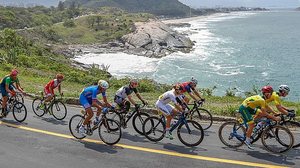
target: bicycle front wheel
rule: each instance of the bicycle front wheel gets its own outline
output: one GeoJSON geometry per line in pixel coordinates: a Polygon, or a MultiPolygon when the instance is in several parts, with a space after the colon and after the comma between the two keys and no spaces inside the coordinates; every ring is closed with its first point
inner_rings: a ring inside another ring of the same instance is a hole
{"type": "Polygon", "coordinates": [[[193,120],[201,124],[201,125],[203,129],[204,130],[205,130],[209,129],[212,125],[213,122],[211,113],[207,110],[202,108],[198,108],[192,112],[190,116],[190,120],[193,120]]]}
{"type": "Polygon", "coordinates": [[[298,148],[300,145],[300,123],[295,121],[287,121],[283,123],[283,126],[287,127],[291,132],[293,134],[294,140],[294,144],[293,148],[298,148]]]}
{"type": "Polygon", "coordinates": [[[275,126],[271,126],[265,129],[262,134],[261,137],[262,143],[268,151],[275,153],[283,153],[288,151],[292,148],[294,143],[294,139],[292,134],[289,130],[288,128],[282,126],[276,125],[275,126]]]}
{"type": "Polygon", "coordinates": [[[164,124],[160,118],[154,116],[146,119],[143,124],[143,133],[148,140],[156,142],[159,141],[163,139],[166,132],[165,130],[166,128],[165,124],[164,124]]]}
{"type": "Polygon", "coordinates": [[[202,141],[204,137],[204,132],[200,124],[195,121],[189,120],[188,119],[186,123],[181,123],[178,128],[177,130],[177,134],[180,141],[185,145],[191,147],[198,146],[202,141]]]}
{"type": "Polygon", "coordinates": [[[221,125],[218,132],[219,138],[223,144],[227,146],[232,148],[236,148],[241,146],[243,145],[243,141],[241,138],[246,135],[246,129],[236,121],[228,121],[221,125]]]}
{"type": "Polygon", "coordinates": [[[105,144],[109,145],[113,145],[119,142],[122,134],[120,125],[115,120],[109,119],[105,118],[107,119],[102,119],[101,124],[100,122],[99,127],[98,129],[100,138],[105,144]]]}
{"type": "Polygon", "coordinates": [[[41,98],[35,98],[32,103],[32,107],[33,111],[38,117],[42,117],[45,113],[45,111],[46,110],[42,109],[41,110],[42,100],[41,98]]]}
{"type": "Polygon", "coordinates": [[[21,122],[22,122],[26,119],[27,115],[27,110],[24,104],[20,102],[18,102],[14,104],[13,107],[13,111],[12,109],[13,115],[16,121],[21,122]]]}
{"type": "Polygon", "coordinates": [[[72,116],[69,122],[69,129],[71,134],[77,139],[82,139],[86,137],[87,136],[85,136],[80,133],[79,132],[79,128],[82,124],[83,123],[85,118],[81,115],[77,114],[78,115],[74,115],[73,118],[72,116]]]}
{"type": "Polygon", "coordinates": [[[63,102],[59,101],[56,101],[52,104],[51,109],[52,115],[58,120],[62,120],[66,117],[67,113],[67,109],[63,102]]]}
{"type": "Polygon", "coordinates": [[[143,133],[143,124],[145,120],[149,117],[149,114],[141,112],[140,113],[136,113],[133,118],[132,120],[132,124],[135,131],[141,135],[145,135],[143,133]]]}

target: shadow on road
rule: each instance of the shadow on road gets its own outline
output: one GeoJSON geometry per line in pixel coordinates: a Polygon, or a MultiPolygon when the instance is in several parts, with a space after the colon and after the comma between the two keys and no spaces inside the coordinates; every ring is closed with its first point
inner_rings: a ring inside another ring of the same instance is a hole
{"type": "Polygon", "coordinates": [[[57,120],[53,118],[38,117],[36,118],[40,118],[44,121],[51,123],[55,125],[66,125],[69,123],[63,120],[57,120]]]}
{"type": "Polygon", "coordinates": [[[77,141],[83,144],[84,144],[85,147],[89,149],[95,150],[95,151],[103,153],[114,154],[118,152],[116,149],[120,148],[120,147],[105,145],[107,144],[100,144],[91,142],[87,142],[82,140],[75,140],[73,141],[77,141]]]}
{"type": "Polygon", "coordinates": [[[295,165],[295,163],[291,161],[294,159],[288,157],[288,156],[283,154],[279,155],[273,154],[268,152],[252,151],[247,151],[247,153],[248,155],[260,160],[264,160],[279,164],[291,165],[295,165]]]}
{"type": "Polygon", "coordinates": [[[140,136],[137,132],[136,135],[132,135],[127,132],[124,132],[123,130],[122,135],[122,139],[126,139],[131,141],[134,142],[147,142],[146,138],[141,135],[140,136]]]}
{"type": "MultiPolygon", "coordinates": [[[[21,122],[21,123],[14,120],[2,118],[1,121],[11,124],[23,126],[21,125],[27,125],[29,124],[25,122],[21,122]]],[[[9,125],[8,127],[10,127],[9,125]]]]}
{"type": "Polygon", "coordinates": [[[194,147],[189,147],[178,145],[173,144],[169,143],[163,145],[164,149],[175,151],[179,153],[189,154],[193,154],[197,155],[199,151],[207,151],[207,149],[199,147],[200,146],[194,147]]]}

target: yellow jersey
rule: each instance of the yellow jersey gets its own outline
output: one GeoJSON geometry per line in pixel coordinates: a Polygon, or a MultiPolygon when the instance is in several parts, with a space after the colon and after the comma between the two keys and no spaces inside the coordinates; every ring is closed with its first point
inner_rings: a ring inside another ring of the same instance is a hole
{"type": "Polygon", "coordinates": [[[265,108],[266,106],[266,101],[259,95],[254,95],[256,96],[252,96],[245,99],[242,104],[243,106],[253,108],[251,109],[259,108],[259,109],[261,108],[265,108]]]}
{"type": "Polygon", "coordinates": [[[279,94],[277,92],[273,92],[270,98],[265,100],[267,104],[268,104],[273,101],[274,101],[275,105],[281,105],[281,100],[279,94]]]}

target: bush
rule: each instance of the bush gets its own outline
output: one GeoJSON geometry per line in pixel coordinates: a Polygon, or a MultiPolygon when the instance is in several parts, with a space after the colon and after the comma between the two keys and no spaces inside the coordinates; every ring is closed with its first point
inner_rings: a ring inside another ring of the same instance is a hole
{"type": "Polygon", "coordinates": [[[70,19],[68,19],[64,21],[63,26],[68,28],[75,27],[76,27],[74,20],[70,19]]]}

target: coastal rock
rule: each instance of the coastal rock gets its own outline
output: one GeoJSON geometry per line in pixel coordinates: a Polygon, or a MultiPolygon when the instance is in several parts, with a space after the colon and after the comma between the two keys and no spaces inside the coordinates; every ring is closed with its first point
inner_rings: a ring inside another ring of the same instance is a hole
{"type": "Polygon", "coordinates": [[[148,22],[141,22],[135,23],[136,30],[132,33],[126,35],[122,37],[122,40],[128,50],[125,50],[125,52],[132,54],[140,55],[150,57],[162,57],[167,55],[173,52],[179,51],[184,52],[189,52],[193,46],[193,42],[188,38],[174,31],[165,24],[160,21],[152,20],[148,22]]]}

